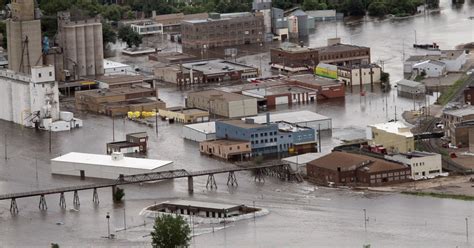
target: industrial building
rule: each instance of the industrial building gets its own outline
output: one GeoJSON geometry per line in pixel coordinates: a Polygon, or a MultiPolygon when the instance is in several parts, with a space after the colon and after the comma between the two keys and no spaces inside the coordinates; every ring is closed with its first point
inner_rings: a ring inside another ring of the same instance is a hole
{"type": "Polygon", "coordinates": [[[466,89],[464,89],[464,103],[468,105],[474,105],[474,84],[466,87],[466,89]]]}
{"type": "Polygon", "coordinates": [[[240,45],[258,43],[264,42],[265,28],[263,14],[259,12],[255,13],[244,12],[242,13],[234,13],[222,14],[216,13],[210,14],[208,19],[194,20],[189,20],[183,21],[181,25],[182,41],[183,48],[188,49],[203,49],[219,47],[240,45]]]}
{"type": "Polygon", "coordinates": [[[73,152],[51,159],[51,173],[58,175],[77,176],[83,178],[117,179],[122,176],[155,172],[162,171],[167,171],[172,169],[172,161],[125,157],[120,153],[112,153],[112,155],[104,155],[85,153],[73,152]]]}
{"type": "Polygon", "coordinates": [[[182,133],[183,138],[189,140],[199,142],[213,140],[217,139],[216,138],[216,133],[215,122],[202,122],[204,123],[190,124],[183,126],[182,133]]]}
{"type": "Polygon", "coordinates": [[[289,105],[303,103],[314,103],[317,98],[317,90],[309,88],[298,86],[274,86],[276,87],[263,88],[259,88],[248,90],[242,91],[242,94],[245,95],[257,98],[259,102],[263,100],[266,107],[269,108],[273,108],[280,104],[289,105]]]}
{"type": "Polygon", "coordinates": [[[105,59],[103,60],[104,74],[105,76],[112,75],[124,75],[128,74],[135,75],[136,73],[132,66],[118,62],[105,59]]]}
{"type": "Polygon", "coordinates": [[[10,6],[11,10],[11,18],[6,21],[7,41],[8,60],[9,60],[8,68],[13,71],[30,75],[32,66],[39,66],[43,65],[42,56],[42,43],[40,13],[39,9],[35,7],[35,0],[16,0],[11,2],[10,6]]]}
{"type": "Polygon", "coordinates": [[[428,60],[426,61],[420,62],[413,65],[412,69],[415,74],[418,75],[425,75],[425,77],[438,77],[446,75],[447,71],[446,66],[447,65],[439,61],[433,60],[428,60]]]}
{"type": "Polygon", "coordinates": [[[420,97],[425,95],[426,93],[426,86],[423,84],[419,82],[411,80],[403,79],[396,83],[397,87],[397,92],[398,96],[413,98],[414,97],[420,97]]]}
{"type": "Polygon", "coordinates": [[[109,155],[113,153],[121,153],[125,155],[134,155],[139,153],[142,154],[147,154],[147,148],[148,136],[146,132],[140,132],[134,133],[126,134],[126,138],[125,141],[109,142],[106,146],[107,154],[109,155]]]}
{"type": "Polygon", "coordinates": [[[154,69],[154,74],[157,79],[165,82],[174,83],[181,86],[196,84],[231,82],[239,82],[245,79],[258,77],[258,69],[244,64],[223,60],[216,60],[190,62],[177,65],[172,65],[164,67],[158,67],[154,69]]]}
{"type": "Polygon", "coordinates": [[[411,178],[414,180],[432,178],[438,176],[442,173],[442,163],[441,154],[424,152],[418,151],[413,152],[390,155],[385,156],[386,159],[402,163],[410,166],[411,170],[411,178]]]}
{"type": "Polygon", "coordinates": [[[235,216],[243,214],[249,212],[249,208],[244,205],[231,204],[215,203],[194,201],[182,200],[175,200],[171,201],[168,201],[152,207],[153,210],[164,213],[172,213],[184,215],[191,215],[196,217],[209,218],[223,218],[235,216]]]}
{"type": "Polygon", "coordinates": [[[382,186],[409,181],[411,174],[410,167],[403,164],[359,154],[355,154],[344,152],[333,152],[306,164],[307,175],[310,180],[324,185],[333,184],[337,185],[366,186],[382,186]]]}
{"type": "Polygon", "coordinates": [[[440,50],[436,51],[431,51],[427,54],[423,55],[414,55],[405,60],[403,66],[404,73],[411,73],[415,71],[415,68],[420,73],[421,73],[420,69],[422,69],[427,66],[430,66],[425,62],[433,61],[439,62],[431,66],[429,72],[427,67],[425,71],[427,74],[429,73],[434,75],[434,68],[437,68],[439,71],[440,66],[446,72],[458,72],[462,71],[462,67],[466,64],[467,60],[466,52],[463,50],[440,50]],[[418,64],[417,68],[414,67],[418,64]]]}
{"type": "Polygon", "coordinates": [[[317,143],[315,139],[315,130],[307,127],[302,127],[283,122],[275,123],[270,123],[268,118],[265,124],[256,124],[253,119],[246,119],[244,120],[238,120],[216,121],[216,138],[221,139],[227,139],[245,141],[250,142],[253,155],[266,155],[315,152],[317,143]]]}
{"type": "Polygon", "coordinates": [[[59,96],[58,85],[55,81],[54,66],[33,66],[31,69],[31,75],[16,72],[9,70],[0,70],[0,119],[13,122],[20,125],[54,131],[63,131],[82,126],[82,121],[73,117],[72,113],[68,112],[60,112],[59,107],[59,96]]]}
{"type": "MultiPolygon", "coordinates": [[[[271,113],[269,117],[271,123],[281,122],[285,122],[302,127],[308,127],[312,128],[316,130],[320,130],[322,131],[327,130],[332,131],[332,118],[324,116],[314,112],[306,110],[302,111],[296,111],[281,113],[271,113]]],[[[267,123],[267,115],[261,115],[254,117],[246,117],[250,119],[253,119],[255,123],[262,124],[267,123]]]]}
{"type": "Polygon", "coordinates": [[[93,112],[112,116],[121,115],[125,115],[131,111],[145,111],[149,112],[161,109],[166,108],[166,104],[157,98],[157,93],[155,89],[140,87],[132,87],[128,88],[123,87],[119,88],[89,90],[76,92],[75,97],[75,105],[77,110],[93,112]]]}
{"type": "Polygon", "coordinates": [[[374,145],[383,145],[387,149],[388,153],[406,153],[415,151],[414,146],[414,137],[409,128],[403,123],[399,121],[391,122],[369,125],[366,132],[367,138],[369,140],[369,144],[374,145]]]}
{"type": "Polygon", "coordinates": [[[89,80],[94,82],[99,86],[97,87],[101,89],[108,88],[106,89],[119,88],[142,87],[152,88],[156,89],[154,83],[153,78],[148,77],[141,75],[125,75],[116,74],[112,75],[107,75],[97,77],[89,80]]]}
{"type": "Polygon", "coordinates": [[[340,66],[350,66],[362,64],[371,64],[371,59],[370,48],[366,47],[344,44],[341,43],[340,38],[328,39],[328,45],[323,47],[311,48],[300,45],[288,43],[284,43],[280,48],[271,48],[270,51],[271,62],[272,68],[285,70],[286,71],[300,71],[304,68],[313,70],[320,62],[340,66]]]}
{"type": "Polygon", "coordinates": [[[375,64],[368,64],[365,65],[341,66],[337,67],[337,73],[338,79],[342,81],[344,84],[349,86],[358,85],[360,86],[368,84],[372,85],[375,83],[381,83],[382,68],[375,64]]]}
{"type": "Polygon", "coordinates": [[[208,90],[196,92],[192,92],[188,94],[186,101],[186,106],[192,108],[198,108],[208,110],[212,114],[219,116],[230,118],[242,117],[249,116],[257,115],[257,99],[255,98],[238,94],[221,91],[212,89],[214,90],[208,90]]]}
{"type": "Polygon", "coordinates": [[[102,24],[99,17],[87,19],[82,19],[82,17],[71,15],[71,12],[58,12],[58,42],[62,52],[61,56],[53,56],[54,65],[60,64],[64,67],[59,72],[59,79],[62,81],[76,80],[82,77],[104,75],[104,57],[102,35],[102,24]],[[62,57],[62,63],[56,60],[62,57]]]}
{"type": "Polygon", "coordinates": [[[203,155],[204,154],[220,158],[226,160],[241,161],[250,157],[252,152],[250,145],[250,142],[246,141],[233,140],[223,139],[208,141],[203,141],[199,143],[200,151],[203,155]]]}
{"type": "Polygon", "coordinates": [[[342,13],[337,13],[336,10],[332,9],[327,9],[329,10],[320,10],[306,11],[307,15],[313,17],[315,22],[328,21],[330,21],[343,20],[344,14],[342,13]]]}
{"type": "Polygon", "coordinates": [[[209,120],[209,112],[201,109],[196,108],[174,107],[170,107],[172,108],[160,109],[159,108],[158,113],[161,117],[181,123],[193,123],[208,122],[209,120]]]}
{"type": "Polygon", "coordinates": [[[178,33],[182,30],[181,26],[184,21],[197,20],[207,19],[209,15],[208,13],[185,14],[183,13],[172,13],[174,14],[156,15],[153,14],[152,20],[158,23],[163,25],[163,31],[166,33],[178,33]]]}
{"type": "MultiPolygon", "coordinates": [[[[442,121],[444,125],[445,137],[450,139],[453,144],[458,144],[460,140],[463,140],[462,136],[466,137],[467,133],[466,132],[466,128],[461,128],[470,122],[474,121],[474,106],[469,105],[458,109],[447,109],[443,111],[442,117],[442,121]]],[[[464,145],[466,144],[464,141],[464,145]]]]}
{"type": "Polygon", "coordinates": [[[302,74],[300,75],[295,75],[287,79],[290,85],[295,85],[309,88],[317,90],[317,100],[329,99],[334,98],[341,98],[345,97],[345,88],[343,83],[338,80],[334,80],[308,74],[302,74]]]}

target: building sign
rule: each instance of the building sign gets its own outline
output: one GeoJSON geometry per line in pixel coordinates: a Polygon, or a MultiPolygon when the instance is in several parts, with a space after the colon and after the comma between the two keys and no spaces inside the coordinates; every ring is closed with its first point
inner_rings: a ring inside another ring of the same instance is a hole
{"type": "Polygon", "coordinates": [[[337,66],[328,64],[320,63],[319,63],[315,70],[315,74],[322,77],[334,79],[337,79],[338,75],[337,74],[337,66]]]}

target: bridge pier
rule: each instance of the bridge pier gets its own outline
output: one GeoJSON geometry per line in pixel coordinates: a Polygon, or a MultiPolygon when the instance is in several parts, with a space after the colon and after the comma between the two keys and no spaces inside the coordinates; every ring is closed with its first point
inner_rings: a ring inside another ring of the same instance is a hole
{"type": "Polygon", "coordinates": [[[237,179],[234,172],[232,171],[230,172],[229,173],[227,183],[228,186],[233,186],[237,187],[238,186],[237,179]]]}
{"type": "Polygon", "coordinates": [[[61,192],[60,195],[59,205],[60,207],[65,209],[66,207],[66,202],[64,194],[64,192],[61,192]]]}
{"type": "Polygon", "coordinates": [[[93,197],[92,201],[96,204],[99,204],[99,199],[97,191],[97,188],[94,188],[93,191],[93,197]]]}
{"type": "Polygon", "coordinates": [[[208,177],[207,181],[206,188],[215,189],[213,188],[217,189],[217,184],[214,177],[214,174],[209,174],[208,177]]]}
{"type": "Polygon", "coordinates": [[[257,168],[259,169],[256,169],[255,176],[254,180],[257,182],[259,182],[264,183],[265,181],[263,173],[263,170],[261,168],[257,168]]]}
{"type": "Polygon", "coordinates": [[[73,205],[75,206],[79,206],[80,204],[78,193],[78,192],[76,189],[74,192],[73,201],[73,205]]]}
{"type": "Polygon", "coordinates": [[[13,214],[17,214],[19,212],[18,207],[16,201],[16,199],[14,198],[11,199],[10,212],[13,214]]]}
{"type": "Polygon", "coordinates": [[[191,195],[192,194],[194,190],[193,187],[193,178],[194,177],[190,176],[188,178],[188,191],[191,195]]]}
{"type": "Polygon", "coordinates": [[[39,209],[44,211],[47,210],[47,206],[46,201],[44,195],[40,195],[39,209]]]}

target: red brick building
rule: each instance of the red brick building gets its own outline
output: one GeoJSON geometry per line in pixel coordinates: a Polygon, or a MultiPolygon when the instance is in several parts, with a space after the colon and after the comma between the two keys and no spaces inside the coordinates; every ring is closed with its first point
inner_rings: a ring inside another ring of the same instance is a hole
{"type": "Polygon", "coordinates": [[[385,160],[358,154],[354,154],[345,152],[332,152],[332,153],[307,163],[307,174],[310,179],[322,184],[334,183],[337,185],[354,185],[379,186],[409,181],[411,171],[409,167],[405,165],[385,160]]]}

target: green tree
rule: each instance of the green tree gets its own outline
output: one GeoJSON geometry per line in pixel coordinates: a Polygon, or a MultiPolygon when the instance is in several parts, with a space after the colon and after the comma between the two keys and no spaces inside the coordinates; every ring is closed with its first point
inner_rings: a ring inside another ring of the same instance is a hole
{"type": "Polygon", "coordinates": [[[304,0],[303,4],[302,5],[303,9],[306,10],[314,10],[318,8],[319,4],[318,0],[304,0]]]}
{"type": "Polygon", "coordinates": [[[382,17],[386,15],[387,13],[387,9],[385,3],[384,3],[380,1],[376,1],[374,2],[373,2],[369,5],[368,10],[369,15],[374,16],[382,17]]]}
{"type": "Polygon", "coordinates": [[[2,44],[1,44],[3,48],[7,49],[7,37],[6,26],[5,22],[0,22],[0,33],[1,33],[3,37],[2,40],[2,44]]]}
{"type": "Polygon", "coordinates": [[[102,23],[103,43],[103,46],[105,50],[106,48],[109,43],[113,43],[115,44],[117,39],[117,35],[115,31],[113,30],[111,25],[108,23],[104,21],[102,23]]]}
{"type": "Polygon", "coordinates": [[[51,248],[60,248],[60,246],[56,243],[51,243],[51,248]]]}
{"type": "Polygon", "coordinates": [[[363,2],[360,0],[346,0],[344,6],[345,11],[347,15],[356,16],[361,16],[365,15],[365,11],[366,9],[363,2]]]}
{"type": "Polygon", "coordinates": [[[120,28],[118,32],[118,38],[124,42],[126,42],[128,47],[132,47],[134,46],[139,47],[142,42],[142,37],[130,27],[128,26],[124,26],[120,28]]]}
{"type": "Polygon", "coordinates": [[[102,16],[108,20],[114,21],[118,21],[122,19],[122,11],[119,5],[105,5],[102,11],[102,16]]]}
{"type": "Polygon", "coordinates": [[[124,189],[117,187],[116,190],[113,195],[114,199],[114,202],[118,202],[117,203],[122,201],[123,197],[125,196],[124,189]]]}
{"type": "Polygon", "coordinates": [[[157,217],[151,234],[152,240],[152,248],[170,248],[185,247],[189,245],[190,239],[190,235],[191,231],[189,226],[182,216],[163,215],[157,217]]]}

